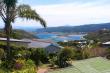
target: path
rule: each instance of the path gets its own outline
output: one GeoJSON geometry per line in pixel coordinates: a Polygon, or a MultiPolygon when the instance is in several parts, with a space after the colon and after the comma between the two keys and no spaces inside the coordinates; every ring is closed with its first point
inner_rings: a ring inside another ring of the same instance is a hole
{"type": "Polygon", "coordinates": [[[45,69],[42,68],[38,70],[37,73],[47,73],[48,69],[44,68],[45,69]]]}

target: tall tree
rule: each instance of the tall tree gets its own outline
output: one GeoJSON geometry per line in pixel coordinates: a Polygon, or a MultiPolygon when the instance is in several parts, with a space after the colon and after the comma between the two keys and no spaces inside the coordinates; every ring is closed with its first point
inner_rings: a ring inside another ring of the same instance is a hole
{"type": "Polygon", "coordinates": [[[39,13],[38,15],[34,9],[33,11],[29,5],[21,5],[17,6],[17,0],[0,0],[0,16],[4,22],[5,28],[4,29],[6,34],[7,42],[7,57],[9,61],[11,59],[11,55],[10,42],[10,36],[12,29],[12,25],[10,24],[14,23],[14,22],[17,17],[24,18],[28,19],[28,20],[32,19],[37,21],[41,21],[39,22],[45,27],[46,27],[46,23],[39,15],[39,13]]]}

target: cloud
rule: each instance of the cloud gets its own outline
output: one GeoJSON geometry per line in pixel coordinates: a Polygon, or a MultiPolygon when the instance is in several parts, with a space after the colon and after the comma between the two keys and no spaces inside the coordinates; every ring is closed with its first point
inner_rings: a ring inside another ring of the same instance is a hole
{"type": "MultiPolygon", "coordinates": [[[[57,4],[55,3],[43,5],[34,5],[36,4],[32,5],[31,3],[32,8],[36,10],[41,16],[42,17],[46,20],[47,24],[49,27],[52,26],[56,26],[71,25],[75,25],[73,26],[78,25],[87,24],[102,23],[110,22],[110,1],[108,0],[90,0],[92,1],[88,0],[59,0],[65,2],[63,3],[57,3],[57,4]]],[[[38,26],[39,28],[40,24],[35,22],[36,21],[30,20],[32,21],[21,20],[23,19],[17,19],[15,23],[12,25],[17,26],[38,26]]],[[[23,3],[26,0],[20,0],[19,2],[23,3]]]]}
{"type": "Polygon", "coordinates": [[[104,4],[103,2],[97,3],[99,2],[90,2],[86,3],[71,3],[59,4],[49,5],[45,5],[33,6],[34,9],[39,13],[40,13],[41,16],[44,17],[44,20],[45,18],[48,24],[48,26],[57,26],[61,25],[60,26],[69,24],[70,25],[78,25],[85,24],[98,23],[109,22],[110,18],[110,5],[108,4],[104,4]]]}

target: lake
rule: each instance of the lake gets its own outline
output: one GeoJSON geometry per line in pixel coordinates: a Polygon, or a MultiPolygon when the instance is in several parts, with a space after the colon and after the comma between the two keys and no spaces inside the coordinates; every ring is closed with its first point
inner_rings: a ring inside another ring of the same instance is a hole
{"type": "Polygon", "coordinates": [[[83,36],[85,35],[66,35],[68,36],[60,35],[60,36],[56,34],[50,33],[40,33],[42,34],[37,34],[36,36],[41,39],[49,39],[53,40],[57,42],[62,41],[66,41],[64,40],[69,41],[79,40],[83,39],[83,36]]]}

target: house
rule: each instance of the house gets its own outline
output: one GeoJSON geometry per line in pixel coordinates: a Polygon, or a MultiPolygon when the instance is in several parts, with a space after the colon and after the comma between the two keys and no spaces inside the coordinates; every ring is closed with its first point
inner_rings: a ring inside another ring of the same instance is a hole
{"type": "Polygon", "coordinates": [[[110,47],[110,41],[102,43],[102,46],[105,47],[110,47]]]}
{"type": "Polygon", "coordinates": [[[57,53],[62,47],[63,49],[63,47],[56,44],[51,44],[44,49],[46,49],[48,53],[57,53]]]}
{"type": "MultiPolygon", "coordinates": [[[[48,40],[44,39],[32,39],[34,40],[26,39],[21,39],[23,40],[15,39],[11,38],[10,40],[11,44],[14,44],[18,46],[24,46],[30,48],[43,48],[49,53],[55,53],[59,51],[62,47],[60,46],[55,42],[51,40],[46,39],[48,40]]],[[[8,39],[4,38],[0,38],[0,42],[2,42],[6,43],[6,40],[8,39]]]]}
{"type": "MultiPolygon", "coordinates": [[[[18,46],[26,46],[31,42],[28,41],[16,39],[10,38],[11,45],[12,44],[14,44],[18,46]]],[[[7,39],[5,38],[0,38],[0,42],[6,43],[7,39]]]]}
{"type": "Polygon", "coordinates": [[[64,48],[62,47],[58,44],[55,42],[51,40],[45,39],[32,39],[34,40],[24,39],[30,42],[29,44],[28,42],[28,48],[44,48],[47,52],[48,53],[54,53],[58,52],[61,48],[64,48]]]}

